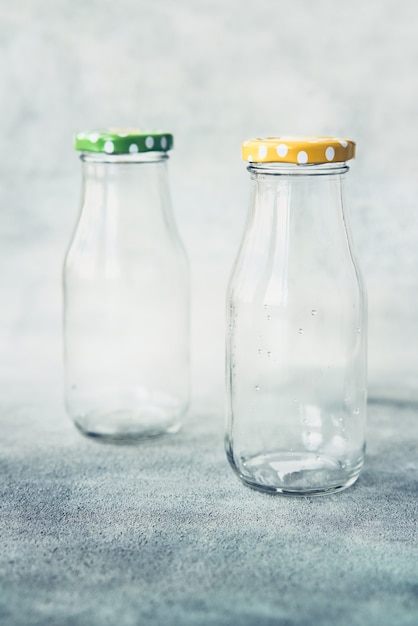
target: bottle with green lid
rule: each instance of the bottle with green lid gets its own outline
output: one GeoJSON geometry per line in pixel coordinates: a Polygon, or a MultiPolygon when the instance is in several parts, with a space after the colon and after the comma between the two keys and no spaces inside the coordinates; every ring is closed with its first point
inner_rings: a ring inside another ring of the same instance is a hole
{"type": "Polygon", "coordinates": [[[171,206],[167,172],[168,151],[173,147],[173,136],[167,132],[130,129],[111,129],[77,133],[74,148],[80,152],[83,175],[80,215],[64,262],[64,321],[65,395],[67,411],[80,431],[86,435],[117,440],[143,439],[178,431],[189,402],[189,269],[186,254],[178,234],[171,206]]]}

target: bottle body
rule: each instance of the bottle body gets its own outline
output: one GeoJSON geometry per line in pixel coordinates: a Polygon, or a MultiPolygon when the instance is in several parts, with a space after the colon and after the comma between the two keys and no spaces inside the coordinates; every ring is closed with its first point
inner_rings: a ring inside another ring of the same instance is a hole
{"type": "Polygon", "coordinates": [[[314,495],[341,490],[356,481],[362,466],[365,446],[366,386],[366,298],[362,280],[353,254],[344,208],[344,175],[348,168],[342,164],[308,166],[269,164],[254,164],[249,167],[252,179],[252,196],[245,234],[231,277],[227,299],[227,417],[226,452],[232,467],[247,485],[269,492],[300,495],[314,495]]]}
{"type": "Polygon", "coordinates": [[[83,155],[83,188],[81,214],[64,264],[64,335],[66,404],[68,412],[79,429],[85,434],[115,439],[146,438],[178,430],[189,401],[189,274],[187,258],[177,233],[171,210],[167,179],[165,155],[83,155]]]}

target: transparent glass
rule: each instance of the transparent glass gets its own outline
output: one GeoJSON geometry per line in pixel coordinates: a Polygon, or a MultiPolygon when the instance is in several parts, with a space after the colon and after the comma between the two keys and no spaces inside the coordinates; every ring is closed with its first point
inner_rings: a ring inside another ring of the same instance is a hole
{"type": "Polygon", "coordinates": [[[64,320],[65,394],[67,411],[77,426],[84,434],[111,439],[140,439],[178,431],[189,402],[189,271],[187,258],[176,228],[172,212],[168,184],[166,154],[156,153],[112,156],[101,154],[83,153],[81,157],[83,173],[81,212],[64,264],[64,320]]]}
{"type": "Polygon", "coordinates": [[[263,491],[293,495],[318,495],[339,491],[355,483],[362,466],[365,447],[366,390],[366,294],[353,251],[345,212],[344,178],[348,168],[345,164],[319,165],[252,164],[248,169],[251,176],[251,200],[244,237],[231,276],[227,298],[226,379],[227,389],[227,412],[226,453],[231,466],[245,484],[263,491]]]}

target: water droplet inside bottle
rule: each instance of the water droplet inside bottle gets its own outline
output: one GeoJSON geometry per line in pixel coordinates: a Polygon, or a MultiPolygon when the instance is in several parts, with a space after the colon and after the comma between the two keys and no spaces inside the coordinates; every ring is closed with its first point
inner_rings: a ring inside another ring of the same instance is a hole
{"type": "Polygon", "coordinates": [[[258,349],[258,354],[261,355],[262,354],[262,350],[260,349],[258,349]]]}
{"type": "Polygon", "coordinates": [[[267,351],[267,357],[270,357],[271,355],[271,351],[267,351]]]}
{"type": "Polygon", "coordinates": [[[302,328],[299,328],[298,332],[299,334],[303,334],[303,332],[304,332],[302,328]]]}
{"type": "Polygon", "coordinates": [[[257,385],[256,384],[255,389],[257,392],[260,390],[260,387],[257,385]]]}
{"type": "Polygon", "coordinates": [[[359,326],[357,329],[357,333],[360,334],[361,333],[361,329],[359,326]]]}
{"type": "Polygon", "coordinates": [[[271,315],[267,315],[267,320],[270,321],[271,319],[271,315]]]}
{"type": "Polygon", "coordinates": [[[315,461],[319,462],[320,460],[320,456],[316,456],[315,459],[315,461]]]}
{"type": "Polygon", "coordinates": [[[268,309],[268,305],[266,304],[264,304],[264,309],[267,310],[268,309]]]}
{"type": "Polygon", "coordinates": [[[314,308],[311,312],[312,316],[316,316],[317,314],[317,312],[314,308]]]}
{"type": "Polygon", "coordinates": [[[358,407],[354,409],[353,412],[356,416],[357,415],[361,412],[360,411],[358,407]]]}

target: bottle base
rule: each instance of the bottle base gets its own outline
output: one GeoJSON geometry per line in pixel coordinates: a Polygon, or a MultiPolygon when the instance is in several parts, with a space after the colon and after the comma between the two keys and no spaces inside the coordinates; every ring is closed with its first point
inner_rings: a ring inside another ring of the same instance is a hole
{"type": "Polygon", "coordinates": [[[144,416],[134,411],[122,410],[114,411],[94,411],[80,418],[75,418],[73,421],[78,430],[85,436],[106,442],[123,443],[131,443],[138,442],[177,433],[181,427],[181,421],[171,419],[164,421],[148,420],[144,419],[144,416]]]}
{"type": "Polygon", "coordinates": [[[105,389],[97,388],[90,390],[89,394],[80,395],[75,398],[68,394],[66,398],[66,406],[67,412],[77,428],[83,435],[102,441],[125,443],[138,442],[176,433],[181,429],[182,419],[188,408],[188,403],[165,393],[138,387],[132,388],[121,388],[116,386],[105,389]]]}
{"type": "Polygon", "coordinates": [[[266,493],[288,496],[310,497],[315,496],[328,495],[342,491],[353,485],[359,476],[363,462],[362,458],[356,465],[345,466],[337,459],[318,453],[305,452],[301,453],[287,452],[272,452],[241,459],[241,467],[237,466],[231,453],[227,450],[227,457],[232,467],[242,482],[251,488],[266,493]]]}

